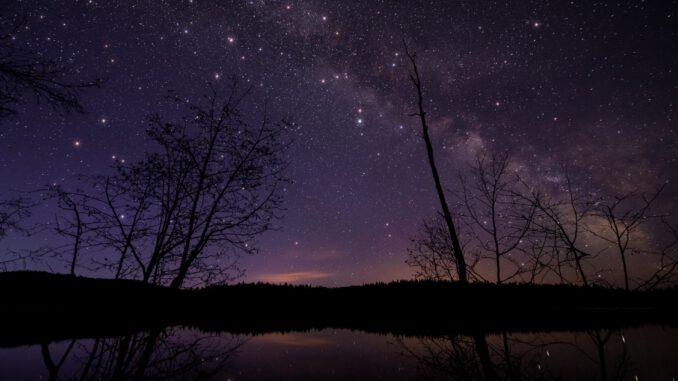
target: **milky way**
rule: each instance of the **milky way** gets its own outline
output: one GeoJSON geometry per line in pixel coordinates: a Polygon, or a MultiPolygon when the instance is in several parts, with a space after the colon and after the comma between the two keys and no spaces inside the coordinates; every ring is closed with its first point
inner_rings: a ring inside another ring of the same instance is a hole
{"type": "Polygon", "coordinates": [[[114,158],[133,160],[147,149],[145,116],[166,106],[163,96],[169,89],[189,99],[198,99],[211,86],[225,86],[232,76],[253,90],[242,112],[248,115],[261,115],[264,103],[272,117],[290,116],[300,126],[289,154],[291,162],[282,230],[266,234],[260,241],[261,254],[244,260],[248,280],[306,281],[334,285],[408,277],[410,271],[404,263],[406,249],[421,220],[432,216],[438,208],[417,119],[407,116],[414,111],[414,98],[403,53],[403,38],[418,55],[433,137],[444,183],[454,189],[456,175],[478,149],[511,150],[516,160],[541,181],[558,183],[562,178],[562,164],[567,164],[580,185],[589,191],[645,190],[669,180],[667,207],[677,206],[675,176],[678,171],[678,54],[678,7],[676,1],[574,2],[561,1],[469,2],[436,1],[189,1],[15,1],[1,6],[3,28],[25,19],[24,27],[15,34],[17,45],[59,60],[77,79],[104,78],[103,88],[86,90],[81,97],[88,114],[57,115],[49,106],[29,103],[13,118],[0,120],[0,191],[31,188],[46,183],[70,183],[77,174],[106,173],[114,158]]]}

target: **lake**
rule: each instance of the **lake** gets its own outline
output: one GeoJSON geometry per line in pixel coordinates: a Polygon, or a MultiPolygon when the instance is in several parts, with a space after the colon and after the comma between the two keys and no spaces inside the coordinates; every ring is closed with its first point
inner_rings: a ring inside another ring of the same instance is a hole
{"type": "Polygon", "coordinates": [[[461,335],[445,337],[417,337],[334,329],[252,335],[239,335],[222,332],[203,332],[196,329],[176,327],[109,338],[66,340],[54,343],[0,348],[0,380],[104,380],[108,379],[221,380],[477,380],[656,380],[675,381],[678,377],[678,328],[649,324],[649,326],[582,331],[524,332],[461,335]]]}

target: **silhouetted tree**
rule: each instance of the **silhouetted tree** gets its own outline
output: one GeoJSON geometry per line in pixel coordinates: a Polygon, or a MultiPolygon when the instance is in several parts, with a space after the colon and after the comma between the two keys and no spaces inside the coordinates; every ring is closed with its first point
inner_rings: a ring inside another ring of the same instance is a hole
{"type": "Polygon", "coordinates": [[[550,196],[533,187],[526,186],[530,191],[520,195],[535,208],[535,214],[532,225],[532,233],[545,236],[545,240],[553,245],[550,249],[555,258],[552,269],[557,275],[561,282],[569,282],[566,272],[566,268],[573,264],[576,277],[580,279],[584,286],[588,286],[589,282],[584,262],[593,258],[597,253],[587,244],[585,234],[589,232],[586,225],[587,220],[593,215],[595,201],[591,199],[590,195],[583,194],[577,189],[573,187],[570,177],[566,171],[564,184],[559,190],[559,196],[550,196]]]}
{"type": "MultiPolygon", "coordinates": [[[[416,237],[411,240],[411,245],[407,250],[408,255],[406,263],[414,269],[414,275],[416,279],[442,281],[454,281],[457,268],[456,259],[448,228],[442,217],[436,215],[436,217],[423,221],[416,237]]],[[[474,267],[480,257],[474,256],[475,261],[467,265],[468,272],[470,277],[480,277],[475,273],[474,267]]]]}
{"type": "MultiPolygon", "coordinates": [[[[675,273],[678,268],[678,227],[668,221],[668,215],[650,214],[650,209],[662,190],[663,186],[649,196],[633,193],[611,198],[584,192],[574,186],[566,170],[561,182],[553,189],[533,185],[509,170],[510,158],[507,152],[496,154],[480,152],[470,166],[469,176],[460,176],[461,191],[457,193],[458,203],[455,215],[459,217],[465,241],[461,243],[466,259],[469,279],[485,280],[483,260],[493,259],[496,283],[514,280],[530,282],[553,282],[554,276],[562,283],[590,285],[590,274],[596,275],[596,283],[606,283],[601,274],[606,270],[596,258],[612,244],[622,261],[622,275],[625,289],[631,288],[627,257],[633,254],[641,254],[657,262],[655,271],[637,278],[638,288],[649,289],[675,282],[675,273]],[[662,232],[656,221],[666,228],[666,232],[662,232]],[[654,238],[655,242],[649,242],[647,238],[654,238]],[[512,265],[506,270],[506,264],[512,265]]],[[[445,218],[441,215],[423,222],[407,253],[406,263],[414,268],[416,279],[439,280],[454,280],[457,263],[454,247],[445,218]]]]}
{"type": "MultiPolygon", "coordinates": [[[[118,184],[113,192],[111,182],[115,181],[114,176],[98,176],[94,177],[80,176],[86,180],[84,189],[65,190],[61,185],[50,185],[36,191],[45,202],[55,201],[57,211],[54,220],[40,225],[40,229],[52,231],[57,235],[66,239],[64,244],[53,244],[30,251],[32,258],[53,257],[64,259],[69,262],[70,272],[74,274],[83,247],[91,253],[107,252],[104,262],[96,261],[89,270],[97,270],[103,267],[113,271],[115,280],[135,275],[124,272],[124,265],[133,251],[134,258],[141,258],[133,244],[135,240],[150,235],[150,231],[140,226],[143,213],[148,211],[148,195],[137,195],[125,205],[128,215],[118,212],[118,202],[131,191],[125,184],[118,184]],[[118,257],[114,264],[107,261],[107,256],[118,257]]],[[[93,258],[87,258],[87,262],[92,262],[93,258]]],[[[116,170],[123,164],[117,163],[116,170]]]]}
{"type": "Polygon", "coordinates": [[[455,263],[458,277],[460,282],[467,283],[468,281],[467,267],[462,248],[458,235],[441,182],[436,165],[434,156],[433,147],[430,139],[426,113],[424,106],[422,84],[416,60],[416,53],[410,53],[405,43],[405,52],[411,63],[412,67],[412,72],[409,76],[417,95],[417,105],[418,111],[411,115],[419,117],[422,129],[422,136],[426,147],[428,159],[442,211],[442,214],[447,227],[453,249],[452,253],[455,259],[455,263]]]}
{"type": "MultiPolygon", "coordinates": [[[[58,207],[63,213],[59,213],[55,215],[55,225],[54,229],[56,233],[64,237],[73,242],[68,244],[63,249],[68,251],[68,246],[71,246],[69,273],[75,276],[77,262],[83,242],[83,237],[87,232],[84,230],[92,227],[85,223],[83,214],[87,213],[87,196],[81,192],[75,193],[69,193],[57,186],[53,186],[47,190],[50,196],[56,199],[58,207]]],[[[55,252],[56,256],[60,254],[55,252]]]]}
{"type": "MultiPolygon", "coordinates": [[[[504,281],[513,280],[526,274],[526,278],[532,282],[542,271],[539,254],[535,255],[528,249],[530,244],[528,236],[532,230],[532,221],[536,214],[536,207],[518,192],[525,192],[517,175],[508,171],[510,157],[508,153],[492,154],[481,152],[470,165],[470,181],[464,176],[460,176],[462,191],[457,195],[459,207],[455,214],[459,217],[466,241],[461,244],[465,253],[468,274],[471,279],[486,279],[477,269],[482,260],[491,258],[495,267],[495,282],[499,284],[504,281]],[[502,263],[511,264],[513,268],[502,267],[502,263]]],[[[406,263],[415,268],[416,279],[453,280],[456,268],[456,259],[453,246],[446,223],[441,217],[425,221],[408,251],[406,263]]]]}
{"type": "Polygon", "coordinates": [[[95,209],[94,198],[82,189],[68,191],[59,185],[52,184],[28,193],[32,196],[38,195],[43,202],[43,206],[47,207],[54,201],[55,212],[53,220],[39,221],[33,224],[30,230],[31,236],[39,233],[50,232],[54,234],[48,245],[19,251],[10,251],[15,257],[12,261],[16,261],[29,259],[36,263],[46,262],[56,259],[66,261],[69,275],[76,275],[76,270],[79,266],[82,252],[96,247],[101,244],[96,231],[102,227],[93,221],[93,215],[99,211],[95,209]]]}
{"type": "Polygon", "coordinates": [[[658,216],[649,216],[650,208],[664,188],[663,184],[654,194],[648,196],[631,192],[597,203],[597,209],[600,216],[606,220],[608,230],[602,232],[595,229],[591,229],[591,233],[608,243],[613,245],[621,261],[623,273],[624,286],[626,290],[630,290],[629,273],[628,265],[627,261],[629,256],[644,250],[642,248],[634,244],[633,238],[639,238],[635,236],[641,228],[653,217],[658,216]]]}
{"type": "Polygon", "coordinates": [[[667,231],[667,242],[661,245],[657,251],[650,254],[657,258],[656,263],[655,271],[644,279],[639,280],[639,289],[654,289],[661,286],[667,286],[675,284],[678,270],[678,225],[673,224],[664,218],[660,221],[667,231]]]}
{"type": "Polygon", "coordinates": [[[146,215],[152,215],[152,228],[145,224],[144,229],[151,232],[153,243],[148,260],[141,266],[144,280],[148,280],[159,268],[164,267],[161,273],[172,274],[171,287],[180,287],[188,275],[197,270],[206,271],[210,265],[208,259],[219,259],[210,250],[238,250],[253,253],[252,239],[269,229],[281,205],[284,162],[281,155],[287,143],[283,135],[290,125],[286,122],[272,124],[265,114],[258,127],[247,125],[237,108],[240,100],[234,86],[231,96],[221,101],[214,92],[206,98],[207,107],[191,104],[185,104],[189,113],[183,121],[165,122],[159,114],[152,117],[149,135],[159,146],[160,153],[148,154],[146,158],[129,166],[120,166],[114,183],[127,189],[126,201],[110,211],[122,216],[129,211],[124,209],[131,201],[149,198],[146,215]]]}
{"type": "Polygon", "coordinates": [[[29,216],[30,216],[31,209],[34,205],[29,199],[21,197],[0,200],[0,240],[4,238],[9,231],[22,231],[26,229],[21,225],[21,221],[29,216]]]}
{"type": "Polygon", "coordinates": [[[6,25],[11,21],[0,18],[0,117],[6,117],[17,113],[17,107],[25,103],[31,95],[37,102],[45,102],[50,105],[56,110],[68,112],[85,112],[78,96],[80,91],[85,88],[98,87],[102,84],[100,80],[74,82],[68,79],[71,73],[56,61],[45,57],[41,54],[18,47],[16,43],[16,35],[22,27],[24,23],[15,24],[11,26],[6,25]]]}
{"type": "Polygon", "coordinates": [[[558,244],[558,237],[548,230],[539,230],[531,228],[523,242],[517,249],[521,251],[525,260],[524,273],[520,275],[523,276],[528,283],[542,283],[549,280],[549,276],[555,273],[562,282],[564,276],[560,268],[562,264],[562,259],[560,253],[562,250],[558,244]]]}
{"type": "MultiPolygon", "coordinates": [[[[0,242],[11,232],[25,234],[30,234],[30,228],[24,221],[31,216],[31,212],[35,204],[29,197],[16,197],[0,200],[0,242]]],[[[29,262],[35,262],[35,258],[33,258],[32,253],[13,252],[8,250],[0,254],[0,271],[7,271],[22,267],[26,268],[29,262]]]]}
{"type": "Polygon", "coordinates": [[[496,275],[495,280],[497,284],[510,280],[527,271],[524,260],[517,258],[523,252],[518,249],[522,244],[531,227],[536,208],[534,204],[525,202],[523,198],[518,195],[519,179],[515,174],[509,173],[510,156],[507,150],[502,152],[490,154],[482,152],[477,155],[474,162],[471,166],[470,181],[462,177],[462,190],[461,199],[463,206],[462,217],[468,221],[469,230],[468,234],[472,239],[474,246],[479,249],[484,257],[489,257],[494,261],[496,275]],[[505,262],[514,265],[508,272],[504,267],[504,273],[502,277],[502,266],[505,262]]]}
{"type": "Polygon", "coordinates": [[[157,114],[150,117],[149,138],[156,146],[140,160],[132,163],[118,162],[113,175],[93,177],[88,192],[77,191],[59,195],[60,205],[66,206],[74,217],[61,234],[87,241],[89,247],[101,249],[105,254],[105,260],[98,263],[112,270],[117,278],[132,278],[178,288],[189,278],[200,277],[204,282],[215,278],[228,279],[228,271],[234,269],[238,253],[255,253],[253,240],[262,233],[272,228],[281,208],[283,186],[286,180],[282,172],[286,165],[282,154],[288,143],[286,131],[293,125],[286,121],[273,124],[264,113],[258,125],[250,125],[237,109],[246,94],[233,86],[228,96],[222,98],[214,91],[204,98],[204,104],[194,104],[172,96],[171,101],[186,112],[181,119],[169,122],[157,114]],[[83,205],[79,208],[72,208],[77,204],[75,198],[83,205]]]}

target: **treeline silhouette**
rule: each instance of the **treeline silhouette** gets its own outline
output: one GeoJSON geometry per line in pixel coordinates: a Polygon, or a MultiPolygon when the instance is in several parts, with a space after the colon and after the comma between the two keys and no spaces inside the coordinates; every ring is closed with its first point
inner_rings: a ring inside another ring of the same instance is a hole
{"type": "Polygon", "coordinates": [[[628,291],[621,289],[559,285],[504,284],[419,281],[404,281],[335,288],[262,284],[243,284],[192,289],[173,289],[130,280],[96,279],[36,272],[10,272],[0,274],[0,289],[4,290],[2,306],[0,346],[46,342],[68,338],[109,337],[134,332],[171,326],[191,326],[206,331],[222,331],[252,334],[330,328],[344,328],[379,333],[424,336],[503,332],[562,330],[582,330],[653,324],[675,325],[677,287],[647,291],[628,291]]]}

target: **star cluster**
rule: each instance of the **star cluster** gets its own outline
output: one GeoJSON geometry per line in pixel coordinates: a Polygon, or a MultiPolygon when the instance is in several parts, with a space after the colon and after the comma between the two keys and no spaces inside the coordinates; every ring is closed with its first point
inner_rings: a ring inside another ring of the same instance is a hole
{"type": "MultiPolygon", "coordinates": [[[[62,2],[17,1],[2,8],[4,26],[24,21],[15,36],[17,45],[60,61],[76,78],[101,78],[106,82],[101,89],[87,89],[81,97],[88,114],[60,114],[43,104],[27,104],[17,117],[3,120],[0,129],[0,191],[67,182],[80,173],[104,173],[115,160],[132,160],[148,149],[145,137],[146,115],[166,109],[163,97],[169,89],[190,100],[202,96],[209,87],[225,87],[232,77],[253,90],[242,111],[255,117],[266,111],[276,117],[289,116],[300,126],[289,154],[291,162],[282,229],[261,237],[262,254],[244,260],[251,281],[286,274],[323,284],[345,284],[408,277],[404,252],[420,221],[437,211],[432,181],[414,112],[414,95],[408,80],[408,62],[403,53],[403,39],[417,52],[441,173],[447,187],[455,188],[456,174],[479,149],[511,149],[516,160],[545,182],[559,182],[563,163],[568,165],[584,189],[615,191],[670,181],[666,192],[673,197],[678,191],[673,178],[678,171],[678,75],[678,16],[676,2],[460,1],[206,1],[86,1],[62,2]]],[[[667,207],[677,206],[675,197],[667,207]]]]}

